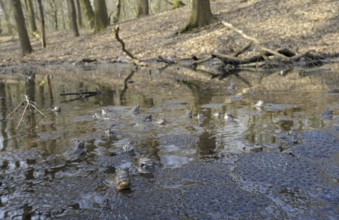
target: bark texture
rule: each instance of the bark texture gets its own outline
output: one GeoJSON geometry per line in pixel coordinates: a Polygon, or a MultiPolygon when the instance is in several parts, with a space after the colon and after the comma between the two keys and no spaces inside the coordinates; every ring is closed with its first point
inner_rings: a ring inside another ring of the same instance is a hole
{"type": "Polygon", "coordinates": [[[108,17],[106,4],[105,0],[94,0],[95,21],[95,32],[99,32],[105,30],[106,28],[109,24],[109,19],[108,17]]]}
{"type": "Polygon", "coordinates": [[[186,26],[182,31],[182,32],[186,32],[191,30],[195,28],[199,28],[209,24],[216,20],[215,19],[211,11],[210,6],[210,1],[208,0],[193,0],[192,5],[192,10],[189,22],[186,26]]]}
{"type": "Polygon", "coordinates": [[[19,36],[20,43],[21,47],[22,55],[24,55],[28,54],[32,52],[32,49],[28,35],[26,27],[21,4],[20,0],[11,0],[11,4],[12,2],[14,16],[17,27],[17,29],[19,36]]]}

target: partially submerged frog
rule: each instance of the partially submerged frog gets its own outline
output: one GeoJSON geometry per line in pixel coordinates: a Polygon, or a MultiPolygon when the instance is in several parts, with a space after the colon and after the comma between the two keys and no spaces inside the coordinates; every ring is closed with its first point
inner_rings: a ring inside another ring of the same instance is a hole
{"type": "Polygon", "coordinates": [[[128,169],[119,169],[121,170],[117,170],[116,177],[116,189],[120,191],[121,190],[130,189],[131,185],[131,182],[128,169]]]}
{"type": "Polygon", "coordinates": [[[159,164],[158,162],[151,159],[147,157],[143,156],[142,155],[139,159],[138,164],[138,169],[139,173],[145,174],[154,172],[159,164]]]}
{"type": "Polygon", "coordinates": [[[72,149],[66,152],[65,152],[64,156],[68,159],[71,160],[75,160],[86,155],[85,141],[81,140],[77,140],[76,146],[72,149]]]}

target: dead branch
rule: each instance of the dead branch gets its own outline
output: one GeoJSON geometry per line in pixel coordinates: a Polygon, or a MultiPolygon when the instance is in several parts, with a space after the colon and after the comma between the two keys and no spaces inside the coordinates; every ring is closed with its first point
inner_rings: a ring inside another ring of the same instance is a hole
{"type": "Polygon", "coordinates": [[[126,53],[126,55],[128,55],[133,61],[133,63],[140,66],[140,65],[145,66],[146,64],[141,62],[141,61],[134,56],[131,52],[127,50],[124,42],[120,37],[119,34],[120,29],[119,26],[114,27],[115,37],[119,43],[120,43],[122,47],[122,51],[126,53]]]}
{"type": "Polygon", "coordinates": [[[243,53],[247,50],[252,46],[252,43],[247,44],[245,47],[244,47],[238,51],[233,54],[234,57],[237,57],[243,53]]]}
{"type": "Polygon", "coordinates": [[[265,47],[260,43],[260,41],[253,37],[249,36],[246,34],[241,30],[237,28],[231,24],[224,21],[222,21],[222,24],[226,27],[241,35],[244,38],[251,41],[263,51],[270,53],[284,60],[288,60],[288,57],[275,51],[265,47]]]}
{"type": "Polygon", "coordinates": [[[23,118],[27,110],[27,109],[32,108],[39,113],[45,118],[47,117],[36,107],[34,102],[30,100],[28,96],[26,94],[25,96],[25,100],[21,102],[20,103],[14,110],[7,115],[5,119],[7,120],[13,113],[17,112],[19,108],[25,104],[25,106],[20,118],[20,119],[16,127],[16,129],[18,128],[23,120],[23,118]]]}

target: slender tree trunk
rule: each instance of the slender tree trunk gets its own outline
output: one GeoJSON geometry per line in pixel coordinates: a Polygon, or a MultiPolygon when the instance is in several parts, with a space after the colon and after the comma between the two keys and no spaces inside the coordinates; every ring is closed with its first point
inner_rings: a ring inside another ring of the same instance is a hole
{"type": "Polygon", "coordinates": [[[182,31],[183,32],[189,31],[193,29],[194,28],[198,28],[202,27],[211,23],[216,20],[212,14],[210,7],[210,1],[208,0],[193,0],[192,5],[192,10],[189,22],[186,26],[182,31]]]}
{"type": "Polygon", "coordinates": [[[11,0],[11,4],[12,2],[14,16],[17,27],[17,29],[19,36],[22,51],[22,55],[24,55],[28,54],[32,52],[32,49],[28,35],[26,27],[21,4],[20,0],[11,0]]]}
{"type": "Polygon", "coordinates": [[[69,10],[70,24],[71,28],[73,31],[73,33],[75,37],[79,36],[79,34],[77,22],[77,18],[75,5],[74,0],[68,0],[69,6],[68,5],[69,10]]]}
{"type": "Polygon", "coordinates": [[[149,4],[148,0],[137,0],[137,17],[140,17],[149,15],[149,4]]]}
{"type": "Polygon", "coordinates": [[[116,8],[113,19],[113,23],[115,23],[119,22],[120,15],[121,11],[121,0],[117,0],[116,4],[116,8]]]}
{"type": "Polygon", "coordinates": [[[108,17],[106,4],[105,0],[94,0],[95,21],[95,31],[98,32],[105,30],[109,23],[109,19],[108,17]]]}
{"type": "Polygon", "coordinates": [[[46,46],[46,41],[45,24],[44,13],[43,6],[41,0],[38,0],[38,3],[40,15],[40,19],[41,33],[41,44],[44,49],[46,46]]]}
{"type": "Polygon", "coordinates": [[[25,3],[27,7],[29,17],[29,21],[32,33],[37,32],[37,28],[35,20],[35,14],[33,6],[32,0],[25,0],[25,3]]]}
{"type": "Polygon", "coordinates": [[[78,23],[79,27],[83,27],[82,16],[82,12],[80,4],[80,0],[76,0],[76,4],[77,18],[78,23]]]}
{"type": "Polygon", "coordinates": [[[52,10],[54,23],[54,29],[57,30],[59,29],[58,14],[58,8],[56,2],[56,0],[52,0],[51,3],[52,10]]]}
{"type": "Polygon", "coordinates": [[[89,22],[90,27],[93,31],[94,29],[94,22],[95,24],[94,20],[95,20],[94,12],[89,0],[82,0],[83,6],[84,7],[86,16],[89,22]]]}
{"type": "Polygon", "coordinates": [[[3,2],[3,0],[0,0],[0,5],[4,14],[7,28],[8,34],[13,35],[12,24],[11,26],[10,16],[8,12],[9,10],[5,8],[5,6],[3,2]]]}

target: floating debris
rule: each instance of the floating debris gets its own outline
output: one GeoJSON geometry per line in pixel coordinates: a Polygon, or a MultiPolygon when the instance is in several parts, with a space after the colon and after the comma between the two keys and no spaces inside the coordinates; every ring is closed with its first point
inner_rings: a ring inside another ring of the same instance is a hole
{"type": "Polygon", "coordinates": [[[192,118],[193,112],[192,114],[192,110],[187,110],[185,116],[183,117],[188,118],[192,118]]]}
{"type": "Polygon", "coordinates": [[[232,115],[228,113],[225,113],[224,117],[225,121],[232,122],[234,122],[238,120],[239,119],[237,119],[232,115]]]}
{"type": "Polygon", "coordinates": [[[56,106],[51,110],[54,112],[61,112],[61,110],[60,106],[56,106]]]}
{"type": "Polygon", "coordinates": [[[222,112],[216,112],[212,115],[215,116],[213,117],[220,118],[222,114],[220,113],[222,112]]]}
{"type": "Polygon", "coordinates": [[[264,107],[264,101],[263,100],[259,100],[254,106],[261,109],[264,107]]]}
{"type": "Polygon", "coordinates": [[[164,125],[168,122],[163,118],[159,118],[161,119],[158,119],[155,123],[159,125],[164,125]]]}

